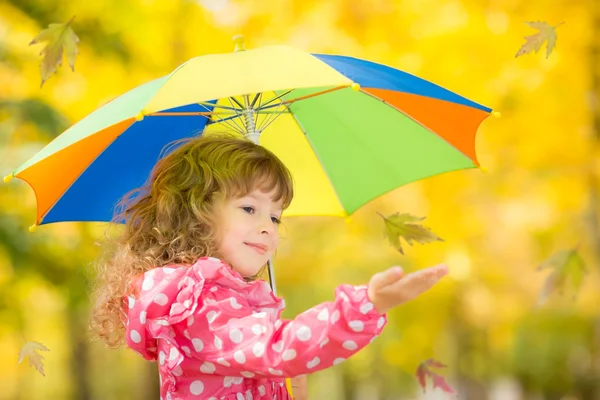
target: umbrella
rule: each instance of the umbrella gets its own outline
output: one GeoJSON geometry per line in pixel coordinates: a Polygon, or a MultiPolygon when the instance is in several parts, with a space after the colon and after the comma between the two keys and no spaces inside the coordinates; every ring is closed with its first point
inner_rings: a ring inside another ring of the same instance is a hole
{"type": "MultiPolygon", "coordinates": [[[[128,191],[144,184],[165,145],[176,140],[226,128],[246,136],[274,152],[291,171],[295,181],[295,198],[284,215],[325,215],[348,216],[370,201],[404,184],[441,173],[479,167],[475,149],[475,136],[480,123],[492,113],[490,109],[425,80],[393,68],[365,60],[338,55],[312,54],[285,46],[272,46],[246,50],[242,37],[235,37],[235,52],[199,56],[186,62],[169,74],[135,88],[99,108],[65,131],[5,179],[19,178],[27,182],[35,191],[37,207],[36,225],[65,221],[111,221],[117,201],[128,191]]],[[[275,292],[272,263],[269,263],[269,278],[275,292]]]]}

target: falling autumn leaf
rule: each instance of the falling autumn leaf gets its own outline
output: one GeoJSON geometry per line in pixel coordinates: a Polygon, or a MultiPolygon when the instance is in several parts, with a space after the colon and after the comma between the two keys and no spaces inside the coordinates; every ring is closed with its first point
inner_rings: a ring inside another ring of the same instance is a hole
{"type": "Polygon", "coordinates": [[[451,394],[455,393],[454,389],[449,385],[443,376],[439,375],[431,370],[431,368],[446,368],[446,366],[440,362],[433,359],[429,359],[421,363],[420,363],[417,369],[416,374],[418,381],[424,392],[426,391],[428,376],[432,381],[433,389],[440,388],[443,392],[451,394]]]}
{"type": "Polygon", "coordinates": [[[58,67],[62,65],[63,51],[64,50],[70,66],[73,71],[76,56],[78,52],[77,45],[79,39],[70,26],[74,18],[73,16],[67,23],[61,24],[50,24],[48,28],[43,30],[36,36],[33,39],[29,45],[37,44],[43,42],[47,42],[46,47],[44,47],[40,53],[42,60],[40,65],[41,79],[42,79],[41,86],[49,79],[51,75],[57,71],[58,67]]]}
{"type": "Polygon", "coordinates": [[[551,269],[551,272],[546,279],[538,300],[538,304],[543,304],[554,292],[563,293],[568,290],[575,296],[578,292],[583,282],[584,277],[586,273],[585,262],[578,252],[576,247],[574,249],[557,252],[539,266],[537,270],[551,269]]]}
{"type": "Polygon", "coordinates": [[[518,51],[515,57],[533,52],[538,53],[545,41],[547,41],[546,52],[546,59],[551,53],[556,45],[557,37],[556,28],[565,22],[562,22],[554,27],[544,22],[538,21],[536,22],[525,22],[531,27],[538,30],[538,33],[525,37],[526,41],[518,51]]]}
{"type": "Polygon", "coordinates": [[[36,351],[50,351],[43,344],[36,342],[26,342],[22,347],[19,353],[18,365],[27,356],[29,359],[29,364],[35,368],[43,377],[44,375],[44,368],[43,361],[44,357],[36,351]]]}
{"type": "Polygon", "coordinates": [[[412,242],[415,241],[421,244],[429,243],[435,241],[444,241],[428,229],[418,223],[426,218],[422,217],[418,217],[408,214],[404,214],[396,213],[386,218],[383,214],[377,213],[384,219],[385,227],[385,234],[391,245],[395,247],[401,254],[404,254],[400,239],[403,238],[408,244],[412,246],[412,242]]]}

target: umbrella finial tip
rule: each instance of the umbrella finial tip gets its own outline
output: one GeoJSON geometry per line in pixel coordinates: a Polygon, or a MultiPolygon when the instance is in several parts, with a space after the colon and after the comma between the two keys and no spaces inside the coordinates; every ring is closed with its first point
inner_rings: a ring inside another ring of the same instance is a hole
{"type": "Polygon", "coordinates": [[[355,82],[351,85],[352,90],[357,91],[359,91],[361,87],[359,86],[361,85],[355,82]]]}
{"type": "Polygon", "coordinates": [[[235,46],[234,51],[234,52],[241,51],[245,50],[244,40],[244,36],[242,35],[237,35],[233,37],[232,40],[235,46]]]}
{"type": "Polygon", "coordinates": [[[32,225],[28,228],[29,232],[34,232],[36,230],[37,224],[34,224],[32,225]]]}
{"type": "Polygon", "coordinates": [[[487,168],[480,165],[477,166],[482,173],[484,173],[484,174],[488,172],[488,169],[487,168]]]}
{"type": "Polygon", "coordinates": [[[3,180],[5,183],[9,183],[12,179],[14,175],[13,174],[9,174],[11,175],[4,176],[3,180]]]}
{"type": "Polygon", "coordinates": [[[501,112],[497,111],[495,111],[491,114],[496,118],[500,118],[502,116],[501,112]]]}
{"type": "Polygon", "coordinates": [[[136,115],[135,120],[138,121],[142,121],[144,119],[145,113],[143,110],[141,111],[136,115]]]}

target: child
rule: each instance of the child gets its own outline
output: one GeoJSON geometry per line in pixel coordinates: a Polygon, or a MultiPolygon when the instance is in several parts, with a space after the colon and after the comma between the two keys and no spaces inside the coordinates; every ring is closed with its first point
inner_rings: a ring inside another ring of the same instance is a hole
{"type": "Polygon", "coordinates": [[[279,318],[285,303],[273,294],[267,282],[258,279],[279,244],[278,226],[283,211],[292,201],[292,177],[280,160],[268,150],[245,139],[214,135],[192,139],[178,147],[158,162],[146,187],[133,192],[123,200],[124,232],[118,241],[115,255],[101,266],[92,326],[108,345],[115,347],[124,342],[147,360],[158,361],[161,399],[290,399],[284,379],[310,373],[341,363],[378,336],[385,325],[388,310],[417,296],[434,285],[448,271],[443,265],[404,276],[399,266],[374,275],[367,286],[342,285],[337,288],[335,300],[317,305],[289,321],[279,318]]]}

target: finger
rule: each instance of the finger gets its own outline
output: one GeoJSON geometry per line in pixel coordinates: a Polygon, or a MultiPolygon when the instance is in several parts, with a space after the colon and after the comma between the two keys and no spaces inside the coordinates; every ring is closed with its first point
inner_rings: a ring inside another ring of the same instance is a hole
{"type": "Polygon", "coordinates": [[[376,290],[384,287],[394,283],[403,277],[404,273],[401,267],[393,267],[385,271],[375,274],[371,279],[369,284],[376,290]]]}
{"type": "Polygon", "coordinates": [[[433,287],[438,281],[448,273],[448,268],[444,265],[439,265],[414,272],[407,275],[390,287],[389,290],[396,292],[411,292],[415,297],[433,287]]]}

